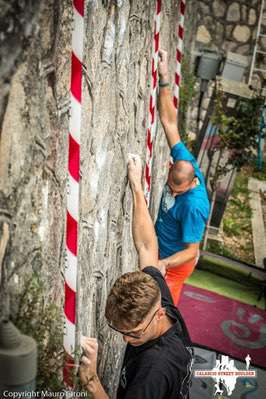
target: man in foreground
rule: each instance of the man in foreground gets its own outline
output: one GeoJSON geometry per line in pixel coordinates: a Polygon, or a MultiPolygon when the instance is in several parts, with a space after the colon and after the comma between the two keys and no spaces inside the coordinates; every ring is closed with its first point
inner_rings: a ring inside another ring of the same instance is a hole
{"type": "MultiPolygon", "coordinates": [[[[147,208],[141,184],[142,169],[140,158],[130,159],[128,166],[128,176],[130,181],[134,203],[133,228],[133,237],[139,260],[140,271],[124,274],[117,280],[111,290],[107,299],[105,314],[110,328],[122,334],[127,346],[120,375],[120,379],[117,393],[117,399],[183,399],[189,398],[189,388],[191,376],[192,358],[191,342],[184,322],[178,310],[173,304],[171,295],[163,277],[164,269],[158,266],[158,247],[154,227],[147,208]]],[[[92,395],[94,399],[107,399],[108,397],[97,375],[97,343],[95,339],[89,338],[84,338],[82,344],[85,354],[81,359],[80,378],[85,387],[92,395]]]]}
{"type": "Polygon", "coordinates": [[[159,64],[158,68],[159,74],[159,113],[161,122],[164,130],[174,163],[169,170],[168,179],[163,191],[158,215],[155,227],[159,245],[159,265],[166,268],[166,274],[165,278],[172,295],[174,304],[177,306],[184,281],[193,271],[197,262],[200,242],[203,236],[206,223],[208,219],[209,209],[209,203],[204,178],[195,159],[185,146],[181,141],[177,125],[177,112],[174,106],[171,92],[169,88],[169,78],[167,56],[165,51],[159,50],[159,64]]]}

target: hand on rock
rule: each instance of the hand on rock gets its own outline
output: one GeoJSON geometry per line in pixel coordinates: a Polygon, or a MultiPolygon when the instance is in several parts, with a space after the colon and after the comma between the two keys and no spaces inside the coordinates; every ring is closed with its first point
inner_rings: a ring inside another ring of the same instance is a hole
{"type": "Polygon", "coordinates": [[[159,53],[158,70],[159,76],[161,81],[166,82],[170,81],[169,80],[168,65],[168,55],[166,51],[161,49],[160,48],[159,53]]]}
{"type": "Polygon", "coordinates": [[[132,190],[135,190],[142,189],[141,181],[142,179],[142,165],[140,157],[138,155],[130,154],[129,153],[128,168],[128,177],[132,190]]]}
{"type": "Polygon", "coordinates": [[[97,365],[98,345],[97,340],[94,338],[82,337],[81,341],[81,345],[83,349],[83,355],[81,358],[80,363],[79,374],[81,381],[82,385],[88,386],[89,383],[91,379],[97,376],[97,365]]]}

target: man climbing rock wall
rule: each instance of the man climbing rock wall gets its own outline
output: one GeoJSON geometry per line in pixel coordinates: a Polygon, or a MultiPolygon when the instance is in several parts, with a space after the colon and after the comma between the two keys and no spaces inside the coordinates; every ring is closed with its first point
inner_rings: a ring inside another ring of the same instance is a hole
{"type": "MultiPolygon", "coordinates": [[[[13,0],[8,3],[0,1],[2,37],[0,79],[1,90],[5,88],[5,102],[1,103],[0,190],[0,222],[7,221],[10,226],[10,242],[5,267],[12,276],[9,283],[15,290],[16,298],[11,298],[11,307],[14,319],[27,283],[35,272],[43,283],[45,303],[53,303],[62,308],[64,297],[64,280],[62,276],[65,264],[65,244],[66,186],[70,95],[70,71],[73,12],[71,1],[65,0],[59,2],[54,0],[38,2],[13,0]]],[[[132,203],[127,180],[126,161],[128,152],[138,152],[145,159],[147,122],[154,9],[154,2],[133,1],[111,1],[105,2],[85,1],[85,18],[82,125],[81,132],[81,159],[79,245],[79,329],[82,334],[98,336],[101,346],[99,371],[105,385],[111,394],[117,379],[116,371],[119,365],[122,344],[121,338],[107,329],[103,315],[107,292],[114,281],[121,273],[136,269],[136,257],[131,235],[131,225],[132,203]]],[[[167,1],[162,10],[162,27],[160,40],[169,46],[168,50],[172,55],[172,74],[175,67],[175,40],[178,5],[175,1],[167,1]]],[[[167,172],[164,168],[168,152],[164,137],[159,135],[154,150],[158,157],[154,176],[158,186],[167,172]]],[[[153,205],[159,202],[159,192],[153,194],[153,205]]],[[[63,331],[63,325],[58,325],[58,333],[63,331]]]]}

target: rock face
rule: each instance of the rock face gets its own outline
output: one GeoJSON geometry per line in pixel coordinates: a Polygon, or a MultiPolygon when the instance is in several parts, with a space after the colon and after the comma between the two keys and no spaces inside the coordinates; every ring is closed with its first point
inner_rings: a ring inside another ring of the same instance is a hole
{"type": "MultiPolygon", "coordinates": [[[[228,1],[220,0],[214,0],[210,1],[204,0],[198,0],[198,2],[194,2],[196,8],[197,4],[197,19],[195,41],[195,51],[205,49],[217,52],[226,55],[228,51],[247,56],[249,61],[249,66],[245,69],[244,78],[246,82],[249,77],[249,73],[254,49],[260,12],[261,2],[256,0],[232,0],[228,1]]],[[[193,116],[197,113],[192,109],[198,105],[198,99],[196,94],[196,99],[192,107],[191,119],[187,122],[187,126],[193,131],[199,129],[193,116]]],[[[265,76],[262,72],[252,73],[251,83],[254,87],[258,86],[257,81],[261,87],[265,76]]],[[[264,45],[263,38],[260,38],[258,45],[258,50],[264,50],[264,45]]],[[[264,19],[262,19],[261,32],[265,33],[265,26],[264,19]]],[[[263,62],[260,65],[257,61],[255,66],[264,69],[263,62]]],[[[201,114],[199,120],[204,120],[204,113],[201,114]]],[[[264,14],[266,6],[264,2],[264,14]]]]}
{"type": "Polygon", "coordinates": [[[236,1],[229,6],[227,14],[227,20],[230,22],[237,22],[240,18],[240,6],[236,1]]]}
{"type": "Polygon", "coordinates": [[[248,27],[244,26],[237,25],[234,30],[233,33],[234,38],[239,42],[247,42],[250,37],[251,36],[250,31],[248,27]]]}
{"type": "Polygon", "coordinates": [[[197,5],[200,18],[198,23],[200,31],[196,41],[203,44],[212,50],[218,51],[232,49],[231,41],[235,42],[236,50],[244,43],[248,44],[246,55],[252,55],[254,46],[253,36],[256,35],[259,15],[259,7],[254,8],[254,2],[240,0],[232,1],[214,0],[210,2],[199,0],[197,5]],[[205,30],[208,30],[208,40],[207,42],[205,30]],[[220,29],[222,24],[225,29],[220,29]]]}
{"type": "Polygon", "coordinates": [[[225,1],[221,0],[214,0],[213,3],[213,12],[216,17],[224,17],[226,6],[225,1]]]}
{"type": "MultiPolygon", "coordinates": [[[[151,66],[151,57],[154,4],[141,1],[100,2],[87,0],[86,5],[85,30],[85,52],[83,78],[83,100],[81,146],[81,180],[79,242],[78,298],[79,332],[84,335],[98,336],[101,350],[99,372],[110,394],[114,395],[123,345],[121,338],[106,326],[104,310],[107,293],[117,277],[123,273],[137,269],[137,261],[131,234],[132,200],[127,178],[126,167],[127,152],[138,152],[145,160],[146,148],[146,132],[151,66]]],[[[11,1],[1,9],[1,20],[10,19],[10,25],[1,24],[5,46],[0,49],[5,68],[1,67],[0,83],[6,94],[2,107],[0,160],[0,221],[6,220],[9,224],[11,238],[5,265],[12,277],[9,284],[17,287],[18,297],[23,290],[26,277],[35,272],[40,276],[46,288],[45,301],[63,305],[65,251],[66,181],[67,170],[70,72],[72,21],[73,18],[71,0],[50,0],[41,2],[25,1],[11,1]],[[12,41],[8,35],[19,16],[20,24],[13,33],[12,41]]],[[[158,134],[154,150],[155,158],[153,172],[152,215],[156,215],[163,179],[167,172],[168,148],[160,126],[158,126],[158,134]]],[[[170,52],[172,77],[174,78],[177,11],[177,1],[171,0],[162,9],[161,45],[170,52]]]]}
{"type": "Polygon", "coordinates": [[[207,44],[209,44],[211,40],[211,36],[206,27],[202,25],[198,27],[197,34],[197,40],[202,43],[207,44]]]}
{"type": "MultiPolygon", "coordinates": [[[[78,307],[79,333],[98,337],[100,343],[99,372],[110,395],[114,396],[123,346],[121,337],[109,330],[104,319],[105,300],[110,287],[120,274],[137,269],[137,261],[131,234],[132,202],[126,174],[127,152],[138,152],[145,160],[146,148],[146,129],[147,125],[155,1],[86,0],[83,82],[83,100],[81,146],[81,179],[79,236],[78,307]]],[[[63,307],[64,291],[65,241],[66,187],[70,99],[69,95],[72,21],[72,0],[0,0],[0,181],[0,230],[3,220],[10,224],[10,240],[5,261],[11,284],[18,294],[12,301],[15,313],[27,277],[34,272],[40,276],[46,288],[44,299],[63,307]]],[[[256,32],[259,4],[258,0],[217,1],[197,0],[187,2],[188,9],[185,26],[185,51],[191,52],[196,41],[199,49],[203,45],[211,49],[234,50],[250,56],[253,50],[252,38],[256,32]]],[[[167,173],[168,147],[159,123],[154,152],[151,211],[155,219],[164,178],[167,173]]],[[[160,44],[169,51],[171,75],[174,79],[178,2],[173,0],[162,1],[161,31],[160,44]]]]}

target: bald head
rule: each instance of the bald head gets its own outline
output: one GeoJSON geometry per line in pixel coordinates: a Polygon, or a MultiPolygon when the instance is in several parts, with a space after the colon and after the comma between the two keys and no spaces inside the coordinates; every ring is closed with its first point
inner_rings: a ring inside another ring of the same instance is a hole
{"type": "Polygon", "coordinates": [[[193,179],[195,176],[195,171],[193,165],[188,161],[183,160],[179,160],[174,163],[174,164],[172,168],[170,173],[171,173],[173,181],[174,184],[179,185],[185,183],[191,183],[193,179]]]}

